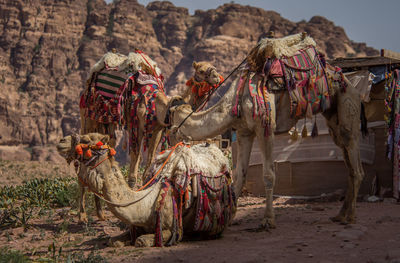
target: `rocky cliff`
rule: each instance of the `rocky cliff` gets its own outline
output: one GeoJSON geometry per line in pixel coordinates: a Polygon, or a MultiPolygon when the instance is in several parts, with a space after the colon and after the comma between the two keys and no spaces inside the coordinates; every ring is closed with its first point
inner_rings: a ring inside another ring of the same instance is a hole
{"type": "Polygon", "coordinates": [[[236,4],[226,4],[214,10],[198,11],[191,16],[186,8],[174,6],[171,2],[152,2],[146,7],[133,0],[120,0],[108,5],[102,0],[0,0],[0,145],[17,145],[30,152],[35,152],[36,147],[55,143],[63,135],[79,129],[78,99],[90,67],[108,50],[115,48],[123,54],[138,48],[149,54],[160,66],[166,79],[166,87],[170,93],[177,93],[182,89],[187,78],[192,75],[191,66],[193,60],[210,60],[225,76],[245,57],[247,53],[266,32],[274,31],[277,37],[304,31],[308,32],[316,41],[320,50],[329,57],[348,56],[360,56],[377,54],[377,51],[361,43],[355,43],[348,39],[344,30],[325,18],[316,16],[307,21],[291,22],[275,12],[249,6],[243,6],[236,4]]]}

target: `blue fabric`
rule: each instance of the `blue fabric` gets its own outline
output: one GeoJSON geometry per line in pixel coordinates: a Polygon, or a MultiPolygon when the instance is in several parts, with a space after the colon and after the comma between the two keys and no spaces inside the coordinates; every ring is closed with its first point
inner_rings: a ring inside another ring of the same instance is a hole
{"type": "Polygon", "coordinates": [[[385,80],[385,75],[387,71],[386,66],[375,66],[377,67],[373,67],[369,68],[369,71],[376,76],[374,77],[373,81],[373,84],[376,84],[384,80],[385,80]]]}
{"type": "Polygon", "coordinates": [[[231,136],[231,141],[234,142],[237,140],[236,136],[236,132],[234,131],[232,131],[231,136]]]}

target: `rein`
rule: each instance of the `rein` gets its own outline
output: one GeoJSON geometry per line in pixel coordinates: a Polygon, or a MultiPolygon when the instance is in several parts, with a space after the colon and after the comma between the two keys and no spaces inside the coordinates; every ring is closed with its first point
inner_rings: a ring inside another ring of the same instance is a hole
{"type": "MultiPolygon", "coordinates": [[[[139,199],[126,203],[115,203],[108,200],[104,198],[104,195],[92,189],[91,190],[89,186],[78,174],[78,179],[82,185],[88,187],[88,190],[92,192],[100,199],[105,202],[114,206],[122,207],[126,207],[136,203],[140,201],[149,195],[152,191],[150,191],[145,195],[139,199]]],[[[144,185],[140,188],[134,191],[138,192],[144,189],[154,181],[158,176],[165,166],[171,156],[175,150],[178,146],[184,146],[183,142],[179,142],[174,146],[169,149],[171,151],[166,159],[162,165],[150,180],[144,185]]],[[[109,149],[108,154],[109,152],[108,156],[93,166],[89,166],[89,169],[92,170],[99,166],[101,164],[105,161],[110,159],[110,157],[116,155],[114,154],[112,155],[110,154],[113,149],[115,153],[115,150],[107,145],[103,146],[104,145],[100,145],[109,149]]],[[[94,146],[89,146],[86,148],[94,148],[94,146]]],[[[81,145],[76,145],[79,150],[79,146],[83,147],[81,145]]],[[[74,160],[78,161],[78,158],[74,160]]],[[[96,148],[98,147],[96,143],[96,148]]],[[[104,155],[105,153],[101,154],[104,155]]]]}

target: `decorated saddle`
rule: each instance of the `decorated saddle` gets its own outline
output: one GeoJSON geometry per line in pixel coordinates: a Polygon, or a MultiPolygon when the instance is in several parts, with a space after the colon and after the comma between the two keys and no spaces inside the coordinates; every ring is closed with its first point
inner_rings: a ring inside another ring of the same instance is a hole
{"type": "MultiPolygon", "coordinates": [[[[137,112],[139,104],[142,100],[144,102],[146,109],[145,115],[144,134],[144,151],[148,148],[149,141],[152,136],[152,132],[157,122],[155,99],[159,91],[165,93],[160,84],[160,80],[153,76],[142,71],[138,71],[137,73],[129,78],[130,86],[128,93],[131,98],[130,103],[130,110],[131,126],[128,128],[132,130],[132,135],[130,139],[130,145],[131,149],[139,149],[139,140],[138,142],[139,134],[139,121],[137,112]]],[[[128,82],[125,84],[128,85],[128,82]]]]}
{"type": "Polygon", "coordinates": [[[232,111],[233,116],[240,116],[240,111],[241,97],[244,91],[244,87],[248,87],[251,96],[253,100],[253,118],[257,117],[262,119],[265,130],[265,135],[269,135],[270,113],[271,108],[268,98],[271,93],[283,92],[287,91],[289,93],[291,106],[290,112],[293,119],[310,118],[317,113],[325,111],[331,107],[331,96],[336,89],[332,88],[335,85],[340,85],[341,91],[345,91],[346,85],[341,69],[332,67],[326,64],[324,57],[315,48],[316,44],[312,38],[303,33],[277,39],[262,39],[255,48],[252,49],[248,57],[246,66],[242,68],[242,75],[238,81],[238,85],[235,104],[232,111]],[[328,67],[330,74],[327,74],[328,67]]]}
{"type": "Polygon", "coordinates": [[[210,236],[216,236],[222,233],[230,221],[234,214],[236,207],[236,202],[232,186],[231,173],[227,159],[219,149],[214,145],[207,146],[200,144],[190,147],[184,145],[181,143],[162,153],[157,157],[150,173],[145,181],[149,181],[159,169],[163,169],[155,182],[161,180],[162,182],[162,188],[156,206],[157,215],[156,226],[156,246],[162,246],[162,224],[161,211],[164,207],[167,194],[172,192],[172,196],[174,219],[174,232],[171,239],[168,243],[170,245],[180,241],[183,234],[184,218],[187,213],[188,209],[194,209],[194,224],[190,226],[185,225],[185,232],[192,233],[196,232],[205,233],[210,236]],[[165,166],[161,165],[163,162],[165,166]]]}
{"type": "Polygon", "coordinates": [[[115,124],[124,128],[127,124],[127,117],[131,118],[131,124],[132,138],[130,138],[130,149],[138,149],[138,139],[139,123],[137,115],[137,108],[140,102],[144,101],[146,108],[145,138],[144,149],[148,146],[148,142],[152,135],[152,131],[157,119],[154,100],[158,91],[164,92],[163,87],[163,78],[155,62],[152,60],[140,50],[136,50],[127,56],[113,52],[106,53],[92,68],[90,72],[90,77],[87,82],[87,87],[81,96],[80,103],[80,108],[85,110],[85,117],[89,118],[99,123],[106,124],[115,124]]]}
{"type": "Polygon", "coordinates": [[[124,92],[124,83],[128,77],[124,72],[120,72],[113,69],[108,69],[106,68],[98,72],[93,73],[91,80],[85,92],[81,95],[80,108],[86,109],[85,116],[99,123],[108,124],[117,124],[123,126],[125,123],[124,112],[122,109],[127,95],[124,92]]]}
{"type": "Polygon", "coordinates": [[[124,93],[124,84],[128,77],[125,69],[125,62],[128,58],[127,56],[113,52],[108,52],[91,68],[88,80],[86,90],[82,93],[80,101],[80,108],[85,110],[85,117],[89,118],[99,123],[106,124],[113,124],[124,125],[125,122],[121,105],[123,104],[126,97],[124,93]]]}

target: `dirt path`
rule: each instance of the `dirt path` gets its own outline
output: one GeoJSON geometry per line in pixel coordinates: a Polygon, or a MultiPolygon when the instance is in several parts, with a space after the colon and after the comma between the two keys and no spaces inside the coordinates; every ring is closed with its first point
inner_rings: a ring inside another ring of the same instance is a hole
{"type": "Polygon", "coordinates": [[[63,209],[55,210],[46,214],[41,218],[32,221],[32,225],[26,233],[20,228],[4,231],[0,235],[0,248],[5,246],[22,251],[27,255],[35,258],[52,257],[47,248],[54,242],[57,250],[62,247],[62,260],[69,254],[81,252],[87,255],[92,251],[111,262],[274,262],[400,262],[400,207],[399,203],[384,202],[374,203],[360,202],[357,206],[358,223],[354,225],[341,225],[333,223],[328,219],[340,209],[341,202],[294,202],[290,200],[278,199],[274,201],[277,215],[277,228],[267,232],[256,232],[257,227],[261,221],[264,209],[263,199],[251,197],[240,198],[238,211],[232,225],[227,229],[222,238],[217,240],[185,241],[174,247],[154,248],[137,248],[130,246],[121,248],[107,247],[107,241],[110,236],[115,236],[122,232],[120,223],[108,212],[108,220],[104,222],[95,221],[87,226],[78,224],[76,214],[73,210],[63,209]]]}
{"type": "Polygon", "coordinates": [[[328,218],[337,212],[341,206],[341,202],[321,203],[306,203],[294,205],[281,204],[276,206],[277,220],[277,228],[269,232],[254,232],[263,216],[264,206],[258,202],[263,201],[254,197],[248,200],[242,198],[237,215],[232,225],[219,240],[191,242],[182,242],[179,246],[171,248],[152,248],[145,252],[138,262],[259,262],[395,262],[400,262],[400,205],[391,203],[359,203],[357,208],[358,216],[358,223],[354,225],[340,225],[332,223],[328,218]],[[253,205],[245,205],[253,202],[258,203],[253,205]]]}

